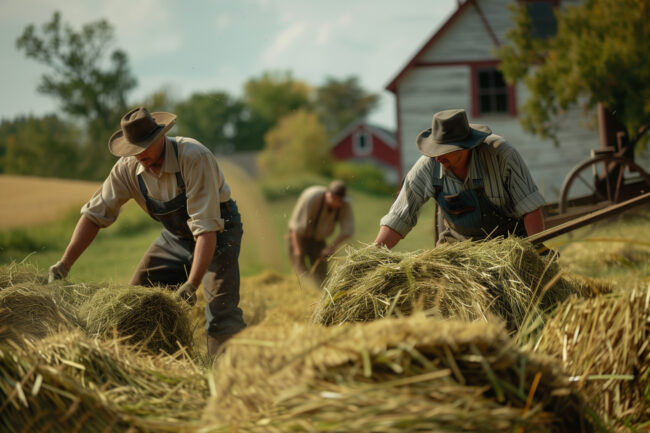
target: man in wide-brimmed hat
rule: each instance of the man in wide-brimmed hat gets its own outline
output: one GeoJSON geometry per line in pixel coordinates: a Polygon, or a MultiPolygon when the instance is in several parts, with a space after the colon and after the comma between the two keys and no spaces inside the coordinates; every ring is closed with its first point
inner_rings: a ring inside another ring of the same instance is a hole
{"type": "Polygon", "coordinates": [[[110,137],[108,146],[111,153],[120,157],[101,187],[82,208],[79,222],[61,259],[49,269],[49,281],[65,278],[73,264],[91,243],[100,229],[109,226],[117,219],[122,205],[132,198],[154,219],[163,224],[162,232],[145,254],[131,280],[132,285],[160,285],[175,290],[177,295],[193,306],[197,302],[196,291],[202,281],[207,304],[206,308],[208,353],[213,356],[224,341],[245,327],[239,307],[239,272],[238,259],[242,235],[241,218],[221,169],[213,153],[196,140],[184,137],[170,137],[166,135],[175,123],[176,117],[173,113],[159,112],[149,113],[144,107],[130,110],[121,120],[121,128],[110,137]]]}
{"type": "Polygon", "coordinates": [[[346,185],[340,180],[334,180],[326,187],[317,185],[309,187],[302,192],[295,205],[288,224],[288,247],[290,259],[294,269],[298,275],[306,275],[312,277],[315,283],[320,286],[327,273],[327,260],[345,240],[352,236],[354,232],[354,219],[350,201],[346,194],[346,185]],[[338,236],[328,245],[326,241],[334,232],[338,223],[340,227],[338,236]],[[310,269],[305,266],[308,258],[310,269]]]}
{"type": "Polygon", "coordinates": [[[433,116],[432,127],[417,135],[416,144],[422,156],[407,174],[399,194],[388,214],[381,219],[379,232],[374,243],[392,248],[415,226],[419,209],[430,197],[436,200],[439,211],[437,243],[454,242],[468,239],[475,240],[491,237],[514,235],[523,237],[543,230],[542,206],[545,202],[518,151],[501,137],[492,133],[488,127],[469,123],[465,111],[461,109],[440,111],[433,116]]]}

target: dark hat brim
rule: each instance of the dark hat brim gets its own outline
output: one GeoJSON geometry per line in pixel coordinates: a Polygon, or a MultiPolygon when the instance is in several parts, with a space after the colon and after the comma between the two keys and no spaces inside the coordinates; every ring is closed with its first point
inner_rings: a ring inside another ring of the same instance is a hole
{"type": "Polygon", "coordinates": [[[112,134],[109,140],[108,145],[109,150],[114,156],[123,157],[137,155],[145,150],[174,126],[177,117],[175,114],[166,112],[154,112],[150,114],[161,127],[159,128],[145,140],[140,142],[131,142],[125,137],[121,129],[112,134]]]}
{"type": "Polygon", "coordinates": [[[462,141],[443,143],[438,142],[433,139],[432,133],[432,129],[430,128],[419,133],[416,139],[416,145],[418,149],[423,155],[431,157],[436,157],[459,150],[471,149],[479,144],[488,136],[492,133],[490,129],[484,125],[469,123],[471,134],[467,139],[462,141]]]}

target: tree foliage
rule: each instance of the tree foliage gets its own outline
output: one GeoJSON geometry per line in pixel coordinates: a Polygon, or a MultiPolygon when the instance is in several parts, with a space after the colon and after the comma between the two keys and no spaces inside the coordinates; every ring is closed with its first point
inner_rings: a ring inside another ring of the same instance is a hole
{"type": "Polygon", "coordinates": [[[16,42],[17,49],[24,51],[25,55],[45,65],[49,70],[41,78],[38,91],[57,99],[63,112],[84,123],[83,154],[77,169],[82,176],[92,179],[102,179],[114,162],[114,158],[107,152],[106,143],[112,132],[117,129],[121,117],[127,110],[127,95],[136,85],[136,80],[130,71],[126,53],[119,49],[110,50],[114,40],[113,28],[105,19],[83,25],[79,31],[62,22],[60,13],[55,11],[51,20],[38,28],[32,24],[28,25],[16,42]]]}
{"type": "Polygon", "coordinates": [[[0,123],[0,172],[8,174],[16,174],[52,177],[76,177],[78,160],[77,136],[78,132],[55,115],[49,115],[41,118],[31,116],[19,117],[11,121],[7,120],[0,123]]]}
{"type": "Polygon", "coordinates": [[[261,172],[266,175],[284,175],[294,173],[311,173],[328,174],[331,168],[332,161],[330,149],[324,129],[316,114],[305,109],[300,109],[295,112],[287,115],[280,120],[276,126],[265,135],[265,147],[258,157],[258,164],[261,172]]]}
{"type": "Polygon", "coordinates": [[[499,50],[504,76],[510,84],[522,78],[531,92],[530,98],[522,108],[522,123],[525,129],[544,137],[550,137],[557,141],[557,121],[569,107],[581,105],[586,109],[592,109],[600,102],[626,127],[630,136],[634,137],[641,126],[650,122],[650,65],[647,61],[650,56],[650,3],[645,0],[586,0],[579,6],[568,7],[562,11],[556,11],[558,30],[556,36],[545,40],[530,38],[532,23],[526,12],[525,4],[512,6],[516,25],[506,36],[510,42],[499,50]]]}
{"type": "Polygon", "coordinates": [[[240,100],[229,96],[226,92],[215,91],[204,93],[195,93],[189,98],[177,104],[174,109],[178,117],[178,131],[179,135],[189,136],[197,139],[215,152],[228,153],[235,151],[258,150],[264,146],[263,138],[270,125],[240,100]]]}
{"type": "Polygon", "coordinates": [[[105,19],[83,25],[80,31],[75,31],[71,26],[62,24],[60,13],[55,11],[50,22],[43,24],[39,31],[33,24],[28,25],[16,42],[17,49],[25,51],[26,56],[46,65],[51,70],[42,76],[38,91],[57,98],[64,112],[89,120],[100,119],[109,125],[116,110],[121,113],[125,111],[127,93],[135,87],[137,82],[129,70],[127,56],[124,51],[116,49],[109,53],[110,47],[113,42],[113,28],[105,19]]]}
{"type": "Polygon", "coordinates": [[[267,72],[263,73],[261,77],[257,78],[253,78],[247,81],[244,88],[244,101],[251,110],[271,125],[275,125],[279,119],[296,110],[303,108],[310,108],[310,97],[312,90],[309,84],[302,81],[295,80],[292,76],[291,72],[267,72]]]}
{"type": "Polygon", "coordinates": [[[331,138],[351,123],[356,120],[362,120],[377,107],[379,100],[379,95],[366,92],[361,86],[357,77],[352,76],[341,80],[335,78],[329,77],[323,85],[317,88],[315,106],[327,133],[331,138]]]}

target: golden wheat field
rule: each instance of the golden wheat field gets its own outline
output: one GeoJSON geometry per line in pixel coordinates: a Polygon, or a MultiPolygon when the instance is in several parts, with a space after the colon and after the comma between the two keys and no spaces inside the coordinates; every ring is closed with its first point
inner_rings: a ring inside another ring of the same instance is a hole
{"type": "Polygon", "coordinates": [[[26,226],[53,221],[74,207],[80,207],[102,184],[94,182],[7,175],[0,175],[0,197],[2,197],[2,205],[0,209],[0,229],[26,226]]]}
{"type": "Polygon", "coordinates": [[[192,309],[164,290],[97,281],[66,280],[47,285],[46,271],[29,262],[0,264],[0,432],[185,432],[189,433],[244,432],[642,432],[650,430],[650,250],[643,237],[650,232],[650,213],[644,211],[557,241],[561,259],[538,257],[530,244],[520,240],[494,240],[479,244],[463,243],[430,250],[398,252],[367,246],[346,248],[334,261],[321,291],[300,278],[272,271],[282,252],[276,238],[266,241],[268,209],[255,183],[236,167],[224,166],[227,178],[241,192],[238,201],[251,236],[268,261],[264,273],[242,279],[240,304],[248,327],[229,341],[217,360],[206,358],[203,296],[192,309]]]}

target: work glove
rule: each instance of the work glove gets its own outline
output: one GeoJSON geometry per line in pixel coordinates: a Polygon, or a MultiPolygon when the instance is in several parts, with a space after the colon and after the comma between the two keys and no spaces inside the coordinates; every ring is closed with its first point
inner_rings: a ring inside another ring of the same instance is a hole
{"type": "Polygon", "coordinates": [[[53,281],[58,280],[64,279],[69,273],[70,269],[66,264],[61,261],[59,261],[50,267],[48,273],[48,283],[52,283],[53,281]]]}
{"type": "Polygon", "coordinates": [[[177,289],[175,293],[178,297],[187,302],[190,306],[194,306],[197,301],[197,294],[196,296],[197,287],[188,281],[187,281],[177,289]]]}

